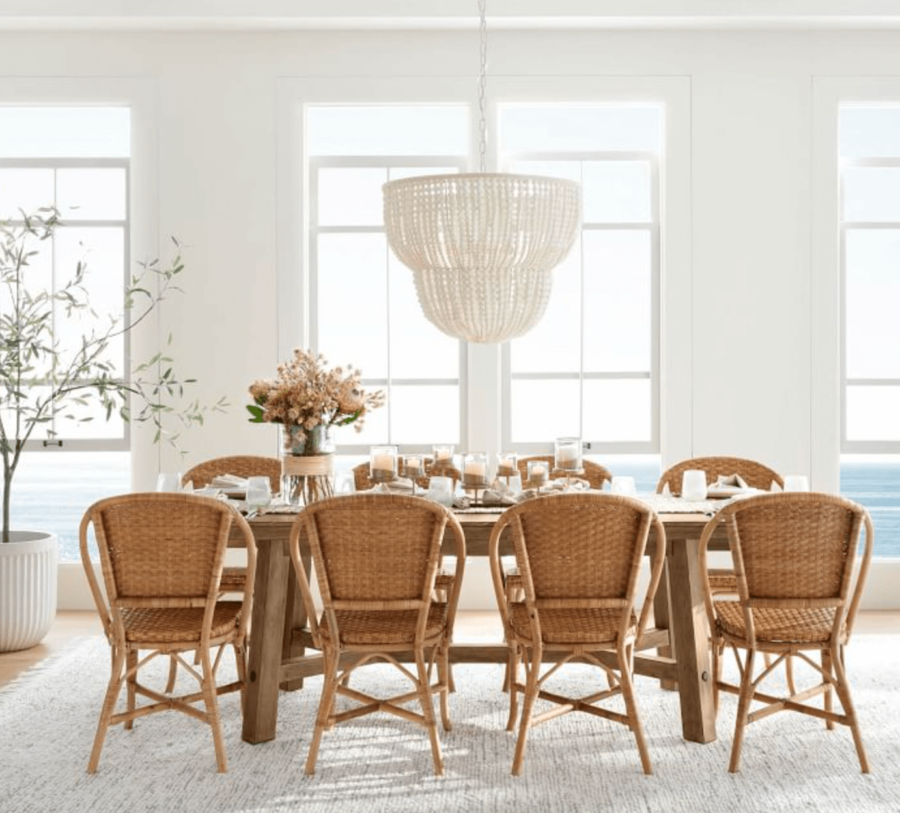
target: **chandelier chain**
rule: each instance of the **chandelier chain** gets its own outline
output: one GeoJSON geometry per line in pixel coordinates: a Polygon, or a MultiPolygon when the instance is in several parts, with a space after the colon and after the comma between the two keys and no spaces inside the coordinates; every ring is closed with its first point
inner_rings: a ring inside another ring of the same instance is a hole
{"type": "Polygon", "coordinates": [[[479,0],[480,26],[480,70],[478,88],[478,97],[480,118],[479,123],[480,139],[479,150],[480,171],[483,175],[486,171],[487,137],[486,98],[487,39],[486,12],[486,0],[479,0]]]}

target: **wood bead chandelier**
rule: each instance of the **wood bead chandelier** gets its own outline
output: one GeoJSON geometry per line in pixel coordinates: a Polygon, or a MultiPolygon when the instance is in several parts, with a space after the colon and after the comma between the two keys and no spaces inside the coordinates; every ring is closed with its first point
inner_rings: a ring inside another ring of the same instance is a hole
{"type": "Polygon", "coordinates": [[[442,332],[474,343],[500,343],[527,333],[543,317],[552,287],[552,270],[563,261],[575,241],[581,221],[581,191],[577,182],[551,177],[485,172],[486,138],[485,90],[486,64],[486,31],[485,0],[479,0],[481,31],[481,67],[479,83],[481,172],[413,177],[388,182],[383,186],[385,226],[388,242],[398,259],[413,271],[417,295],[425,316],[442,332]]]}

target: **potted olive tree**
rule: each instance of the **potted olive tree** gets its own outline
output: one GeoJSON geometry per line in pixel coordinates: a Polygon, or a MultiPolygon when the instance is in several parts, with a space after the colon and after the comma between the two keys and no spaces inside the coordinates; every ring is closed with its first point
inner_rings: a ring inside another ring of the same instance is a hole
{"type": "Polygon", "coordinates": [[[155,440],[177,441],[177,433],[163,428],[164,417],[172,416],[179,427],[202,422],[206,408],[193,400],[174,409],[172,400],[183,398],[183,387],[193,379],[179,380],[165,351],[160,351],[125,375],[112,360],[111,347],[115,341],[136,328],[176,286],[177,279],[183,268],[178,241],[174,241],[176,255],[171,263],[145,262],[125,286],[120,314],[94,314],[86,284],[88,266],[80,261],[68,281],[49,290],[39,281],[33,264],[43,241],[50,240],[60,223],[58,211],[49,207],[8,223],[0,222],[0,457],[2,461],[2,523],[0,527],[0,652],[27,648],[39,642],[50,628],[56,613],[57,543],[55,535],[37,530],[11,530],[11,513],[15,476],[25,444],[31,438],[52,437],[54,420],[90,420],[90,408],[109,419],[115,412],[126,421],[150,422],[155,428],[155,440]],[[60,343],[54,333],[54,319],[79,325],[79,340],[60,343]]]}

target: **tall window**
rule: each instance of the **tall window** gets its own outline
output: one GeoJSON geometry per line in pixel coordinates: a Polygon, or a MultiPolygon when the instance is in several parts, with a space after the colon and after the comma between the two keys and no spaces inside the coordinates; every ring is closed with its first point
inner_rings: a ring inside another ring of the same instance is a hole
{"type": "MultiPolygon", "coordinates": [[[[53,336],[65,352],[89,327],[85,320],[120,314],[129,260],[129,205],[130,109],[119,107],[6,107],[0,107],[0,219],[16,223],[25,214],[50,205],[60,209],[61,223],[51,241],[34,246],[38,253],[30,262],[28,277],[36,288],[57,290],[71,279],[79,262],[86,263],[85,285],[95,314],[77,320],[60,309],[53,315],[53,336]]],[[[13,485],[12,508],[14,525],[51,530],[59,534],[61,561],[77,561],[77,527],[86,506],[102,496],[127,490],[130,485],[127,425],[114,414],[108,422],[103,413],[84,411],[77,416],[93,420],[74,421],[60,415],[52,415],[52,440],[36,431],[27,445],[13,485]]],[[[128,369],[128,344],[121,340],[111,345],[109,362],[122,377],[128,369]]],[[[40,368],[29,386],[41,387],[40,368]]]]}
{"type": "Polygon", "coordinates": [[[553,291],[545,318],[528,334],[511,342],[504,353],[504,447],[526,452],[545,451],[555,435],[581,436],[592,453],[654,453],[659,451],[659,337],[659,167],[663,113],[657,105],[501,105],[499,112],[501,160],[509,171],[559,176],[580,181],[583,195],[583,223],[580,237],[566,261],[554,271],[553,291]]]}
{"type": "Polygon", "coordinates": [[[884,556],[900,556],[900,405],[900,324],[895,310],[900,296],[900,105],[844,105],[840,109],[840,249],[843,296],[842,331],[842,431],[841,492],[869,506],[876,526],[876,554],[884,556]]]}
{"type": "Polygon", "coordinates": [[[384,233],[381,186],[389,180],[417,175],[460,172],[468,161],[468,110],[464,105],[308,106],[306,120],[309,191],[308,210],[311,319],[310,342],[331,364],[352,364],[361,369],[366,387],[387,389],[387,407],[371,413],[361,434],[345,428],[336,440],[344,453],[366,452],[370,444],[388,442],[404,445],[404,449],[429,449],[431,443],[460,443],[465,394],[463,344],[440,332],[424,318],[416,297],[411,272],[393,257],[384,233]]]}

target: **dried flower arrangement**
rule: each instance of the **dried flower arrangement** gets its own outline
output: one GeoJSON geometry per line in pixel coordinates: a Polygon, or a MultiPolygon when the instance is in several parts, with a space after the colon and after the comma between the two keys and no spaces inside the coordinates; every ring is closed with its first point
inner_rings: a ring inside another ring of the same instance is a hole
{"type": "Polygon", "coordinates": [[[249,391],[254,403],[247,406],[252,422],[269,422],[291,427],[296,438],[302,443],[318,427],[325,429],[353,424],[357,432],[361,430],[368,412],[384,405],[386,396],[382,390],[367,393],[360,384],[361,372],[352,366],[328,369],[326,359],[321,354],[316,356],[310,351],[297,348],[290,361],[279,364],[275,380],[263,379],[255,381],[250,385],[249,391]]]}

